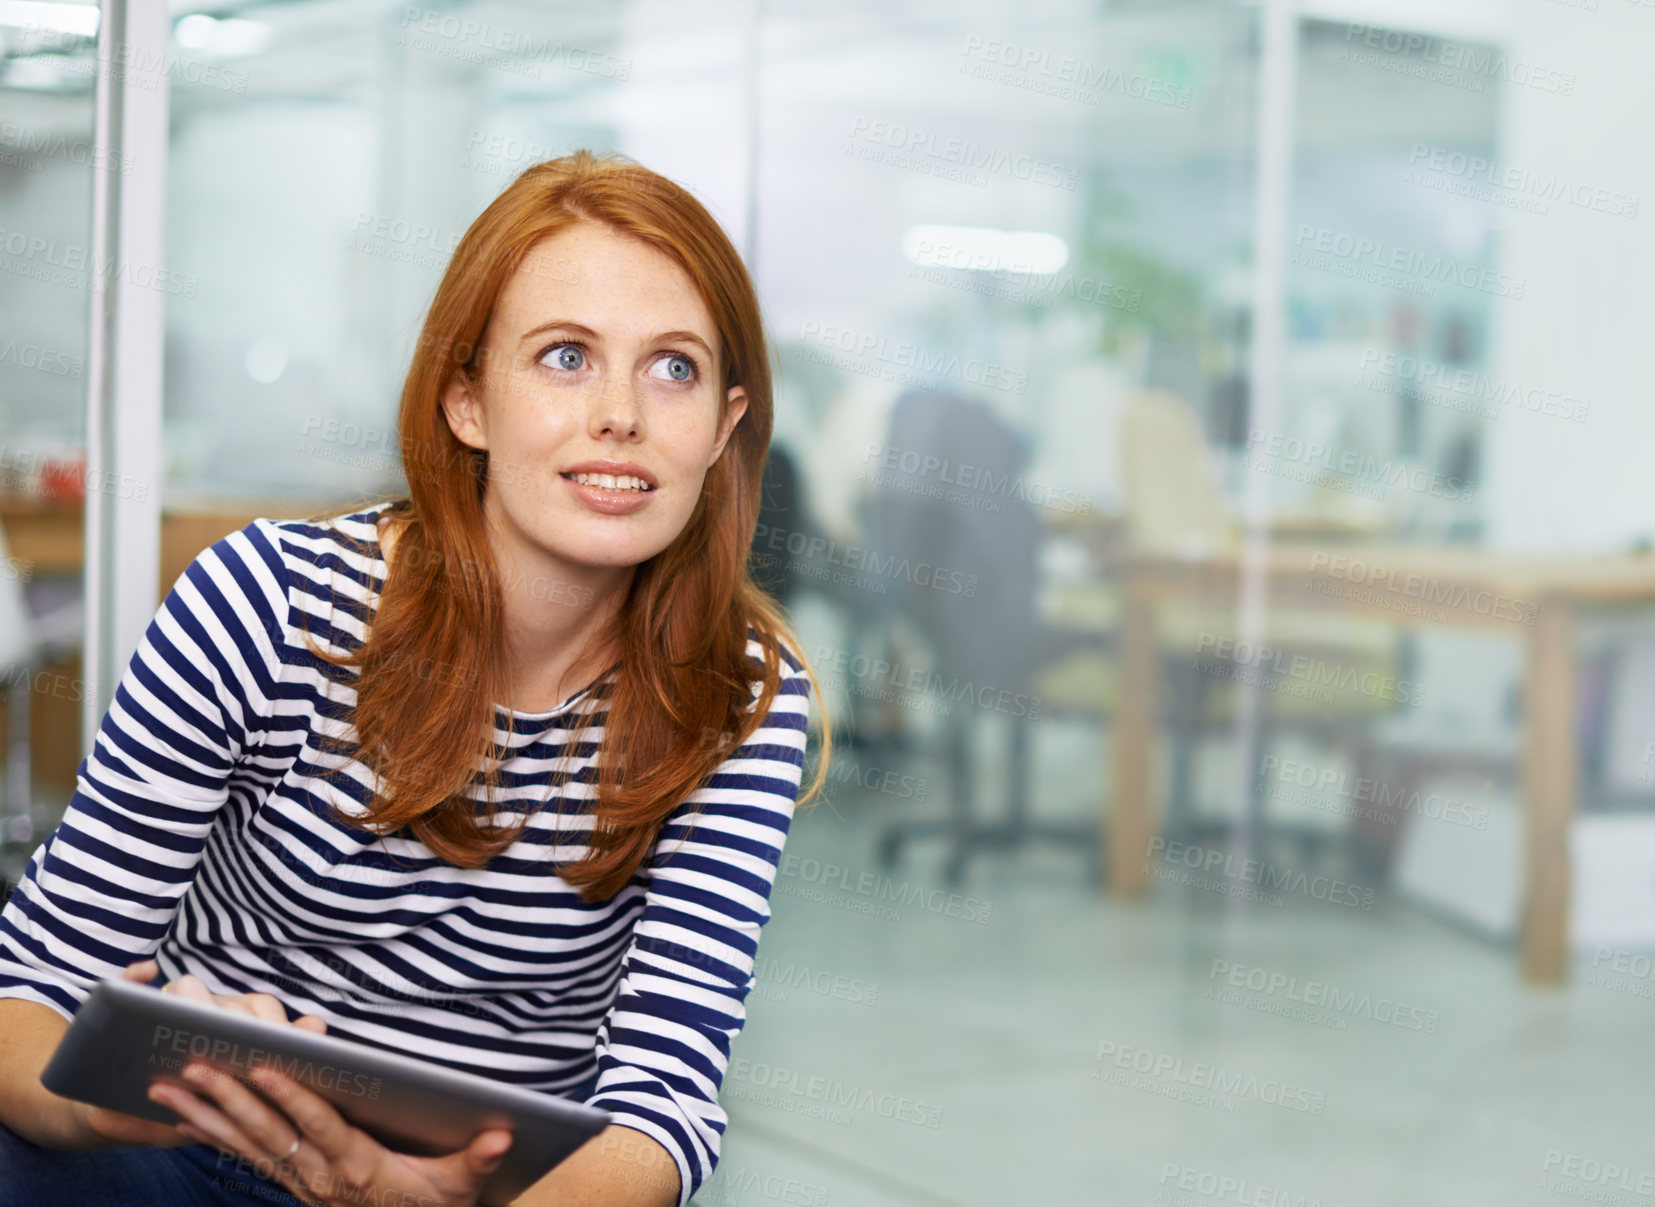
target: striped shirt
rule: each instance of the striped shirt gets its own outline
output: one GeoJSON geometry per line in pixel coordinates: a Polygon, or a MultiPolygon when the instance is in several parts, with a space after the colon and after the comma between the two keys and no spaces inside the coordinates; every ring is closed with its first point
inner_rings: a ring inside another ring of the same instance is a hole
{"type": "MultiPolygon", "coordinates": [[[[444,864],[409,832],[383,838],[328,821],[327,801],[349,817],[362,815],[373,775],[322,736],[355,737],[349,722],[356,671],[327,665],[304,642],[338,654],[359,647],[386,575],[375,519],[384,504],[321,523],[259,519],[202,552],[168,594],[119,683],[60,825],[38,847],[0,917],[0,996],[39,1001],[69,1018],[97,981],[153,954],[166,980],[193,973],[216,993],[263,992],[280,998],[291,1016],[320,1014],[333,1035],[532,1089],[563,1094],[598,1076],[590,1103],[662,1144],[679,1165],[682,1205],[713,1171],[727,1118],[717,1098],[753,980],[757,943],[801,782],[810,684],[794,651],[783,648],[782,685],[762,725],[664,822],[650,857],[614,898],[588,905],[550,866],[581,854],[590,840],[595,758],[611,681],[607,674],[544,714],[494,708],[501,758],[495,792],[497,825],[531,815],[521,838],[478,870],[444,864]],[[577,743],[572,731],[585,716],[593,721],[577,743]]],[[[762,655],[752,627],[746,652],[762,655]]]]}

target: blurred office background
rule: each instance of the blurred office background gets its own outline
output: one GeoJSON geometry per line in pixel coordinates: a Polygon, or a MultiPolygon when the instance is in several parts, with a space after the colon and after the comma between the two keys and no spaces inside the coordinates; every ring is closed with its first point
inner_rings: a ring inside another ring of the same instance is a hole
{"type": "Polygon", "coordinates": [[[7,677],[6,875],[11,879],[67,800],[83,750],[81,646],[100,603],[83,592],[82,518],[90,498],[159,499],[159,593],[204,545],[258,515],[299,515],[397,486],[395,402],[424,309],[457,237],[516,172],[579,147],[622,151],[689,186],[725,225],[754,271],[778,360],[777,429],[753,568],[796,617],[839,740],[827,801],[800,814],[787,849],[724,1099],[732,1117],[720,1170],[698,1202],[876,1204],[1636,1202],[1649,1190],[1655,976],[1655,535],[1652,234],[1655,7],[1630,0],[847,2],[168,3],[165,55],[124,69],[166,92],[164,257],[133,269],[165,307],[156,481],[86,476],[90,231],[97,174],[143,175],[94,144],[95,8],[0,0],[0,655],[7,677]]]}

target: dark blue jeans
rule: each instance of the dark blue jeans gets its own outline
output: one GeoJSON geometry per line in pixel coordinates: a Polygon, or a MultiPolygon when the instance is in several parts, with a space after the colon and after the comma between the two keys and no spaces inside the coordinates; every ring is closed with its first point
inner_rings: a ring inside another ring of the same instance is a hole
{"type": "MultiPolygon", "coordinates": [[[[52,1207],[59,1204],[89,1207],[302,1207],[303,1202],[272,1177],[261,1177],[257,1171],[271,1167],[224,1155],[213,1145],[194,1144],[167,1149],[144,1146],[112,1146],[87,1150],[62,1150],[39,1147],[0,1124],[0,1207],[52,1207]]],[[[585,1102],[595,1091],[596,1077],[566,1096],[585,1102]]]]}
{"type": "Polygon", "coordinates": [[[39,1147],[0,1124],[0,1207],[43,1207],[48,1204],[82,1204],[115,1207],[243,1207],[254,1203],[272,1207],[299,1207],[303,1202],[275,1180],[258,1177],[253,1162],[233,1160],[211,1145],[194,1144],[171,1149],[130,1146],[113,1146],[87,1150],[62,1150],[39,1147]]]}

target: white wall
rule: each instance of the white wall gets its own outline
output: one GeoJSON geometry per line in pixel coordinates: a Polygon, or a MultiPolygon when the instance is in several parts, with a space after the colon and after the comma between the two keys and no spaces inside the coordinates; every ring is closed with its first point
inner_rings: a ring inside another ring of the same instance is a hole
{"type": "Polygon", "coordinates": [[[1648,63],[1655,41],[1655,9],[1629,0],[1599,0],[1597,12],[1528,0],[1511,26],[1513,55],[1577,74],[1574,95],[1566,97],[1522,87],[1508,88],[1500,142],[1505,162],[1528,170],[1563,173],[1583,184],[1639,196],[1639,212],[1632,220],[1555,201],[1545,216],[1503,211],[1500,268],[1529,278],[1522,301],[1499,300],[1495,309],[1491,363],[1512,381],[1589,400],[1588,419],[1578,424],[1532,414],[1510,415],[1491,425],[1483,495],[1492,544],[1512,549],[1591,551],[1616,548],[1639,536],[1655,536],[1655,356],[1655,296],[1650,287],[1655,275],[1655,75],[1648,63]]]}

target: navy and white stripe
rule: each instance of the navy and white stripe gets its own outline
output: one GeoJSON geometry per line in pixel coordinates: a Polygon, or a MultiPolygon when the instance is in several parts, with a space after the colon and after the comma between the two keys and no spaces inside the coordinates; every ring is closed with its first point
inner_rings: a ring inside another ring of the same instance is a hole
{"type": "MultiPolygon", "coordinates": [[[[496,712],[497,737],[507,746],[495,794],[497,823],[531,814],[522,838],[479,870],[444,865],[410,835],[382,839],[330,823],[324,803],[359,817],[372,775],[360,763],[322,745],[323,733],[350,739],[354,672],[332,666],[306,649],[305,630],[319,647],[338,653],[359,645],[385,575],[372,508],[325,523],[258,520],[203,552],[169,593],[120,682],[61,824],[36,850],[0,918],[0,996],[39,1001],[69,1018],[96,981],[153,954],[167,980],[192,972],[216,992],[271,992],[296,1016],[321,1014],[333,1034],[545,1092],[568,1092],[598,1073],[594,1104],[663,1144],[679,1164],[683,1204],[713,1171],[727,1118],[717,1100],[732,1041],[743,1025],[760,930],[802,777],[809,681],[793,651],[783,650],[784,682],[763,725],[664,823],[652,856],[615,898],[589,906],[549,866],[584,851],[591,831],[593,764],[610,686],[607,676],[542,714],[496,712]],[[577,744],[571,731],[585,717],[593,722],[577,744]],[[559,767],[572,773],[561,789],[551,787],[559,767]]],[[[464,671],[410,667],[410,690],[419,690],[419,675],[464,671]]]]}

